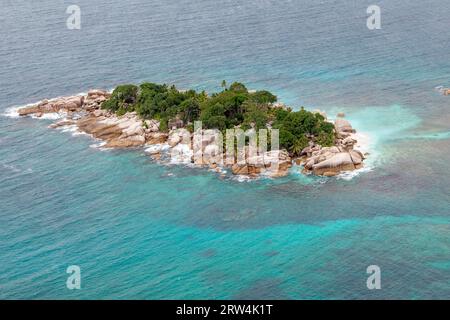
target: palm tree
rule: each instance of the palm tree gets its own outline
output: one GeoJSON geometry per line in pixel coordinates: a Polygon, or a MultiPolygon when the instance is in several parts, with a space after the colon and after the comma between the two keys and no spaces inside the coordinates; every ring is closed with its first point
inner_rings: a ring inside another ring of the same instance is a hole
{"type": "Polygon", "coordinates": [[[297,139],[291,147],[290,150],[293,155],[296,156],[300,155],[304,147],[303,142],[302,143],[301,139],[297,139]]]}

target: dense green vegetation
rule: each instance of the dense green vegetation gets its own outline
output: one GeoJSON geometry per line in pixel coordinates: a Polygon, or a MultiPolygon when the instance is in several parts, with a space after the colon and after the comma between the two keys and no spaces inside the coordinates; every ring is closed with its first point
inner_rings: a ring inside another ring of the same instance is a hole
{"type": "Polygon", "coordinates": [[[334,142],[334,125],[328,122],[319,114],[306,111],[303,107],[298,111],[293,111],[289,108],[274,107],[273,103],[277,102],[277,97],[268,91],[255,91],[249,92],[244,84],[236,82],[227,87],[224,80],[221,85],[223,90],[210,96],[203,92],[199,93],[193,90],[185,91],[178,91],[176,87],[151,83],[144,83],[139,86],[131,85],[120,85],[113,92],[111,98],[103,103],[102,108],[113,111],[120,115],[129,112],[135,111],[144,119],[157,119],[161,121],[161,130],[167,130],[169,120],[176,119],[182,120],[185,126],[190,128],[194,120],[201,120],[204,128],[216,128],[222,130],[239,126],[245,130],[253,127],[257,129],[266,128],[268,124],[275,128],[280,130],[280,146],[295,155],[300,153],[302,149],[308,145],[308,141],[313,138],[323,146],[331,146],[334,142]]]}
{"type": "Polygon", "coordinates": [[[280,145],[293,154],[298,154],[308,145],[309,137],[314,136],[317,143],[323,146],[330,146],[334,144],[334,125],[326,121],[324,117],[320,114],[307,111],[302,107],[300,111],[295,112],[286,110],[279,110],[274,123],[273,128],[279,129],[280,145]]]}

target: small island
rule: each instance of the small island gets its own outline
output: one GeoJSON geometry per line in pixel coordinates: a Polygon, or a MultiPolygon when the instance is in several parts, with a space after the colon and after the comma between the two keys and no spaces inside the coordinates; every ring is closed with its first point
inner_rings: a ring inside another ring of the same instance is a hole
{"type": "Polygon", "coordinates": [[[75,126],[81,131],[103,141],[103,148],[129,148],[144,147],[155,161],[171,161],[175,163],[187,163],[212,169],[220,173],[228,167],[234,175],[280,177],[288,174],[288,170],[295,163],[299,165],[303,173],[324,176],[335,176],[341,173],[362,168],[365,154],[354,148],[357,142],[355,135],[356,131],[342,113],[338,114],[334,122],[329,121],[326,114],[320,110],[308,111],[302,107],[297,111],[277,101],[277,97],[268,91],[248,90],[244,84],[236,82],[228,86],[224,81],[220,92],[209,95],[205,91],[183,90],[165,84],[143,83],[139,86],[131,84],[120,85],[111,92],[104,90],[91,90],[86,94],[50,99],[18,109],[18,115],[40,117],[49,113],[58,113],[63,119],[49,126],[53,128],[68,126],[75,126]],[[224,163],[217,159],[222,159],[225,151],[217,147],[217,133],[226,136],[226,129],[240,129],[246,132],[268,132],[270,142],[270,132],[276,129],[279,136],[277,150],[268,151],[253,145],[246,146],[241,161],[224,163]],[[199,129],[193,125],[200,120],[203,128],[199,129]],[[167,159],[168,154],[180,155],[175,159],[167,159]],[[200,150],[201,155],[194,154],[196,150],[200,150]]]}

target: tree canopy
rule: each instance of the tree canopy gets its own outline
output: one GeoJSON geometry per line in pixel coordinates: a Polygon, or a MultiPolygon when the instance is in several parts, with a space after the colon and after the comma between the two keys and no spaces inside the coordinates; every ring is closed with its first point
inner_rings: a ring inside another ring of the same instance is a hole
{"type": "Polygon", "coordinates": [[[223,90],[209,96],[204,92],[197,92],[193,90],[183,91],[179,90],[174,86],[169,86],[165,84],[143,83],[139,86],[128,84],[116,87],[110,98],[102,104],[102,108],[121,114],[134,111],[144,119],[158,119],[161,123],[161,129],[167,129],[167,122],[172,119],[181,119],[186,127],[197,120],[201,120],[204,128],[224,130],[238,126],[245,130],[250,128],[261,129],[266,128],[271,125],[280,132],[280,146],[286,149],[293,155],[299,154],[303,148],[307,146],[310,139],[314,138],[316,142],[324,146],[331,146],[334,142],[334,127],[332,123],[327,122],[321,114],[309,112],[302,107],[299,111],[294,111],[290,108],[279,107],[273,106],[278,98],[267,90],[249,92],[244,84],[235,81],[228,88],[224,80],[221,86],[223,90]]]}

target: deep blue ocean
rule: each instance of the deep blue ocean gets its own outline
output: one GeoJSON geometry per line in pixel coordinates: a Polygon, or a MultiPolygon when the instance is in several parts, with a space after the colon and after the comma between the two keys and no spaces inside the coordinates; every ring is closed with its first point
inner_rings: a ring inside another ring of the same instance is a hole
{"type": "Polygon", "coordinates": [[[450,2],[446,0],[346,0],[221,0],[95,0],[58,1],[2,0],[0,15],[0,207],[0,299],[414,299],[450,299],[450,97],[441,95],[435,88],[450,85],[450,2]],[[241,181],[201,169],[156,164],[143,150],[115,151],[97,149],[91,137],[46,128],[52,121],[9,117],[9,108],[53,97],[84,92],[92,88],[110,89],[119,84],[147,81],[173,83],[178,87],[218,91],[222,80],[244,82],[250,89],[268,89],[291,106],[326,110],[331,117],[343,110],[356,129],[368,137],[371,149],[366,169],[350,179],[306,177],[295,166],[288,178],[241,181]],[[81,290],[66,289],[66,267],[77,264],[81,269],[81,290]],[[380,5],[382,30],[368,30],[366,23],[368,5],[380,5]],[[74,3],[81,7],[81,30],[68,30],[66,8],[74,3]],[[380,266],[382,290],[367,290],[367,266],[380,266]]]}

